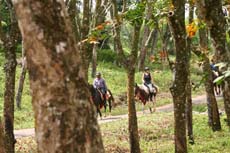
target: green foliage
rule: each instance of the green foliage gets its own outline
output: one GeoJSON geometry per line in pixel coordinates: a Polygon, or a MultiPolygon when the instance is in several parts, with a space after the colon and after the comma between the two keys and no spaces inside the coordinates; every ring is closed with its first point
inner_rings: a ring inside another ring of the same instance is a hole
{"type": "Polygon", "coordinates": [[[142,24],[143,20],[143,16],[145,9],[145,3],[135,3],[131,5],[130,5],[128,10],[125,14],[124,18],[132,24],[130,25],[138,25],[140,26],[142,24]]]}
{"type": "MultiPolygon", "coordinates": [[[[219,84],[221,84],[225,79],[230,77],[230,68],[227,69],[229,70],[224,71],[221,76],[217,77],[213,82],[219,84]]],[[[224,68],[225,70],[227,65],[226,63],[219,63],[214,65],[216,66],[220,69],[224,68]]]]}
{"type": "Polygon", "coordinates": [[[117,56],[116,52],[113,51],[109,49],[104,49],[102,50],[98,50],[98,58],[97,56],[98,60],[98,61],[105,62],[113,63],[117,60],[117,56]]]}

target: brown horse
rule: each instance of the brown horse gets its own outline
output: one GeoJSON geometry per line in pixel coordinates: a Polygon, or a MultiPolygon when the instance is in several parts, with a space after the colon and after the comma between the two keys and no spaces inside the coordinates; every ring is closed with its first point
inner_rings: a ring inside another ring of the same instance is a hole
{"type": "Polygon", "coordinates": [[[108,88],[106,95],[106,100],[104,100],[102,94],[99,90],[100,89],[96,89],[92,86],[94,85],[89,85],[89,89],[91,94],[91,98],[93,102],[96,107],[97,113],[98,114],[100,115],[100,118],[102,118],[102,114],[100,110],[103,106],[104,107],[105,115],[106,117],[106,113],[107,103],[108,101],[109,107],[109,112],[111,113],[112,106],[112,102],[114,102],[114,99],[111,91],[108,88]]]}
{"type": "MultiPolygon", "coordinates": [[[[135,95],[135,97],[139,99],[142,103],[142,109],[144,114],[144,105],[148,102],[152,102],[153,104],[153,110],[155,113],[156,107],[156,96],[159,90],[157,86],[152,87],[154,88],[153,92],[148,91],[147,87],[144,86],[146,85],[138,85],[136,84],[134,89],[135,95]]],[[[152,109],[149,105],[150,112],[152,113],[152,109]]]]}

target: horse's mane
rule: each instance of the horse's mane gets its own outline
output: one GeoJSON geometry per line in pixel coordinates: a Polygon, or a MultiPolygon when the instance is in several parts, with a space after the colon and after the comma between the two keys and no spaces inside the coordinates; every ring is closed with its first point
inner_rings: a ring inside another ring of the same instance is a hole
{"type": "Polygon", "coordinates": [[[136,87],[135,87],[138,92],[139,90],[140,95],[144,97],[145,98],[149,97],[148,96],[148,94],[143,87],[143,85],[136,85],[136,87]]]}

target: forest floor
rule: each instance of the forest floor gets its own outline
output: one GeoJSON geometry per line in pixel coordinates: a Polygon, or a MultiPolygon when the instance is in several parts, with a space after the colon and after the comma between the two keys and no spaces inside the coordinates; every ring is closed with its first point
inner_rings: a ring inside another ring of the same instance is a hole
{"type": "MultiPolygon", "coordinates": [[[[16,139],[19,138],[32,136],[36,133],[35,132],[34,128],[28,128],[30,129],[25,129],[15,130],[14,132],[16,139]]],[[[99,125],[104,123],[116,121],[122,119],[128,118],[128,114],[125,114],[123,115],[110,116],[104,117],[102,119],[98,118],[99,125]]],[[[206,95],[199,95],[201,96],[197,96],[193,98],[192,97],[192,101],[194,105],[202,104],[206,103],[206,95]]],[[[173,111],[173,105],[172,103],[170,104],[164,105],[156,108],[156,112],[168,112],[173,111]]],[[[141,116],[144,115],[142,111],[138,111],[140,112],[137,112],[137,116],[141,116]]],[[[223,98],[220,96],[219,96],[215,98],[217,98],[217,100],[223,98]]],[[[149,111],[145,110],[145,113],[149,113],[149,111]]]]}

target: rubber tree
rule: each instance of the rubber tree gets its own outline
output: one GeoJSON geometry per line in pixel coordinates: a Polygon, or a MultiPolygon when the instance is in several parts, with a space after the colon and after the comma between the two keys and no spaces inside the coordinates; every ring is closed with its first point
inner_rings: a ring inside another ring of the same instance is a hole
{"type": "MultiPolygon", "coordinates": [[[[97,26],[102,26],[103,28],[105,27],[101,25],[105,22],[106,13],[107,15],[106,8],[108,7],[106,7],[108,3],[108,0],[103,0],[105,1],[100,0],[96,0],[95,13],[94,11],[93,20],[93,27],[91,28],[99,27],[97,26]]],[[[97,51],[99,44],[98,46],[98,43],[94,43],[96,44],[93,44],[93,48],[92,51],[93,49],[92,58],[92,70],[91,77],[95,77],[96,72],[97,68],[97,51]]],[[[101,40],[103,41],[100,45],[104,45],[103,44],[105,40],[101,40]]]]}
{"type": "Polygon", "coordinates": [[[3,153],[5,153],[5,144],[4,139],[5,141],[4,136],[4,135],[3,131],[4,133],[3,128],[1,117],[0,119],[0,151],[3,153]]]}
{"type": "Polygon", "coordinates": [[[150,26],[148,25],[148,21],[152,18],[153,8],[152,8],[154,3],[156,2],[154,1],[150,1],[148,0],[146,1],[147,3],[145,11],[145,20],[143,30],[143,36],[141,44],[140,53],[138,61],[138,67],[139,71],[145,70],[144,69],[144,63],[145,61],[148,48],[148,46],[152,37],[154,30],[151,30],[150,26]]]}
{"type": "Polygon", "coordinates": [[[221,125],[219,116],[219,112],[217,102],[214,91],[213,77],[212,70],[211,71],[209,56],[210,52],[208,46],[208,30],[206,26],[201,26],[204,25],[204,24],[201,17],[200,12],[198,12],[198,18],[200,19],[199,38],[199,43],[200,45],[199,50],[195,50],[194,53],[200,57],[202,57],[201,58],[203,62],[202,67],[204,74],[204,81],[206,94],[208,113],[208,122],[209,126],[211,126],[213,131],[216,131],[221,130],[221,125]]]}
{"type": "Polygon", "coordinates": [[[5,75],[5,81],[4,102],[4,108],[3,115],[4,113],[3,123],[4,131],[5,147],[5,151],[8,152],[14,153],[15,151],[15,141],[16,143],[14,136],[14,106],[15,88],[15,84],[16,64],[17,66],[16,57],[16,51],[20,38],[20,33],[18,28],[18,24],[15,16],[15,12],[11,0],[6,0],[8,1],[4,1],[2,5],[6,5],[6,8],[8,8],[9,17],[9,21],[7,30],[3,30],[3,28],[1,24],[0,27],[0,38],[3,43],[3,47],[5,52],[5,56],[6,62],[4,67],[5,75]]]}
{"type": "Polygon", "coordinates": [[[16,105],[18,109],[21,109],[21,102],[22,96],[24,85],[26,74],[27,70],[26,65],[26,59],[24,51],[23,42],[22,43],[22,54],[21,67],[21,71],[18,83],[18,87],[16,95],[16,105]]]}
{"type": "Polygon", "coordinates": [[[127,90],[128,112],[129,130],[130,152],[135,153],[140,153],[140,146],[139,141],[138,128],[136,112],[134,95],[135,73],[135,69],[137,62],[139,43],[140,32],[142,23],[142,18],[145,6],[145,3],[141,2],[137,4],[136,3],[136,8],[132,10],[127,10],[127,12],[125,18],[126,20],[131,21],[131,25],[133,26],[133,33],[131,43],[131,48],[129,56],[125,56],[120,36],[120,27],[122,23],[120,16],[118,14],[118,8],[116,2],[116,0],[112,0],[113,6],[114,26],[115,38],[114,38],[119,60],[126,70],[128,83],[127,84],[127,90]],[[134,16],[130,15],[132,14],[136,14],[134,16]]]}
{"type": "Polygon", "coordinates": [[[187,151],[186,129],[186,114],[185,110],[186,102],[186,86],[188,79],[188,71],[187,66],[188,62],[188,55],[186,43],[185,17],[185,1],[183,0],[172,0],[172,4],[173,8],[169,13],[169,23],[174,40],[175,46],[176,57],[175,62],[175,75],[172,87],[170,89],[173,98],[174,110],[174,116],[175,124],[174,128],[175,140],[175,152],[178,153],[186,153],[187,151]]]}
{"type": "Polygon", "coordinates": [[[82,58],[76,44],[75,38],[65,6],[64,1],[54,0],[48,0],[44,1],[36,0],[20,0],[14,1],[14,5],[23,39],[29,75],[30,87],[32,95],[32,103],[35,116],[35,129],[38,152],[81,153],[95,153],[93,152],[103,153],[104,149],[94,107],[90,100],[88,88],[88,84],[84,75],[82,58]]]}
{"type": "MultiPolygon", "coordinates": [[[[220,0],[197,0],[196,3],[197,8],[201,18],[207,25],[210,31],[210,37],[211,35],[213,45],[215,49],[215,58],[217,63],[222,62],[226,63],[228,68],[230,61],[230,53],[229,49],[226,49],[226,21],[223,13],[222,6],[222,1],[220,0]]],[[[224,81],[223,92],[224,101],[226,116],[227,114],[227,123],[229,127],[230,125],[230,78],[229,78],[224,81]]]]}
{"type": "MultiPolygon", "coordinates": [[[[189,58],[187,66],[188,66],[187,68],[189,73],[188,74],[188,79],[186,87],[186,113],[187,129],[189,141],[190,144],[194,144],[193,127],[193,123],[192,104],[192,94],[191,79],[190,62],[191,57],[191,53],[192,37],[191,38],[188,34],[187,39],[187,49],[189,56],[189,58]]],[[[194,21],[193,22],[194,16],[194,6],[192,0],[189,0],[189,25],[191,25],[194,21]]]]}

